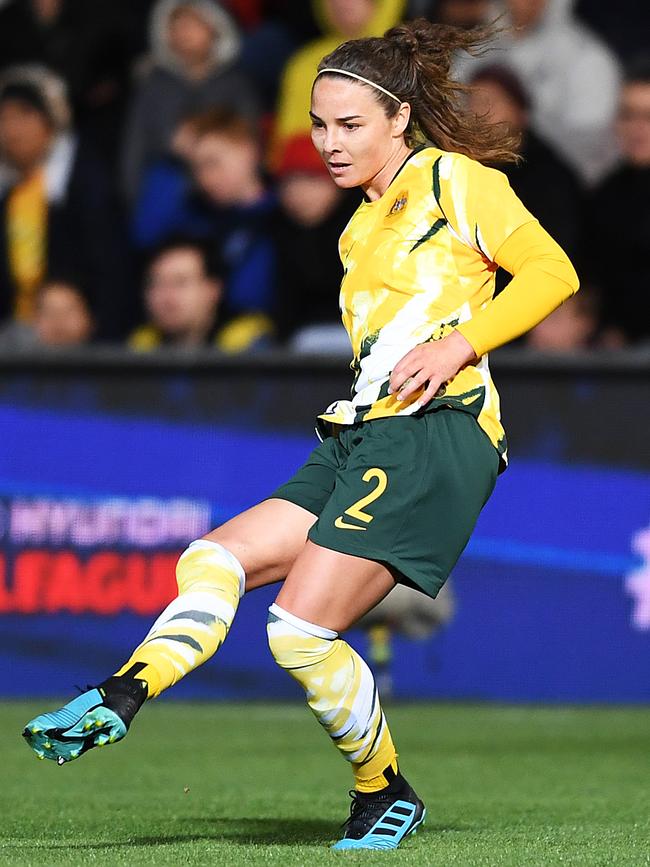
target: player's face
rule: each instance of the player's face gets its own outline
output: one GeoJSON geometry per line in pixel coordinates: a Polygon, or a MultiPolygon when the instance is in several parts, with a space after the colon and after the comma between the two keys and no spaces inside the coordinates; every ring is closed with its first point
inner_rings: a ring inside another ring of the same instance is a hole
{"type": "Polygon", "coordinates": [[[337,186],[344,189],[367,185],[381,172],[397,149],[404,147],[404,123],[399,115],[395,118],[388,118],[384,110],[375,97],[371,88],[352,80],[348,81],[340,78],[322,77],[316,81],[313,89],[310,115],[312,119],[312,140],[337,186]]]}

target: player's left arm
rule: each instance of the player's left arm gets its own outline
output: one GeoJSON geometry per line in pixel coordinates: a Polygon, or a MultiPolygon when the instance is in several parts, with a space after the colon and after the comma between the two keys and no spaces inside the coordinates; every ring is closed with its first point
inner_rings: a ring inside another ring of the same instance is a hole
{"type": "Polygon", "coordinates": [[[426,389],[418,402],[423,405],[434,397],[440,386],[450,380],[465,366],[490,351],[522,335],[537,325],[579,288],[579,281],[571,262],[561,248],[524,207],[502,173],[473,163],[460,167],[466,171],[465,188],[469,192],[461,214],[457,197],[450,199],[449,208],[456,233],[488,261],[497,263],[514,276],[499,296],[441,340],[420,345],[407,353],[393,369],[389,390],[402,400],[426,385],[426,389]]]}
{"type": "Polygon", "coordinates": [[[514,276],[501,293],[469,321],[458,326],[456,330],[470,343],[478,357],[522,335],[537,325],[579,289],[579,279],[567,255],[536,220],[520,227],[504,241],[496,253],[494,261],[514,276]]]}

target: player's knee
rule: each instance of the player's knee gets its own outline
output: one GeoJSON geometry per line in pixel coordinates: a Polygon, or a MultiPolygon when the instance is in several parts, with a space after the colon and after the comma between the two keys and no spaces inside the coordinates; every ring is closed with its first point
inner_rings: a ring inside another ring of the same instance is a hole
{"type": "Polygon", "coordinates": [[[307,666],[321,662],[334,650],[334,644],[339,635],[335,631],[310,623],[286,611],[275,603],[270,606],[267,624],[267,632],[269,645],[272,655],[279,666],[288,670],[305,668],[307,666]]]}
{"type": "Polygon", "coordinates": [[[242,566],[238,559],[221,544],[203,539],[193,541],[181,555],[176,566],[176,577],[179,595],[198,589],[220,587],[226,582],[231,583],[236,582],[238,586],[239,596],[243,596],[245,589],[245,574],[242,566]]]}

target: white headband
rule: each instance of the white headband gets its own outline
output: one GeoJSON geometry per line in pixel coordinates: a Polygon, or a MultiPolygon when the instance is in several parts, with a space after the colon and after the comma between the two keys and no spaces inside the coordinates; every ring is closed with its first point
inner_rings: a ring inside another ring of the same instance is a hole
{"type": "Polygon", "coordinates": [[[321,70],[317,73],[317,77],[324,73],[338,73],[358,80],[382,92],[400,104],[403,102],[392,93],[380,85],[373,82],[355,73],[336,68],[326,68],[321,70]]]}

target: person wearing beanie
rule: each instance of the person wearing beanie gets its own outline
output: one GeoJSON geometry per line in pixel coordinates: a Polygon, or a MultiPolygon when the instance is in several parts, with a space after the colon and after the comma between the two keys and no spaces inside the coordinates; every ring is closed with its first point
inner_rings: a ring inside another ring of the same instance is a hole
{"type": "Polygon", "coordinates": [[[122,186],[126,201],[133,201],[139,191],[143,172],[146,166],[168,152],[175,127],[183,117],[220,107],[233,109],[253,120],[258,114],[257,99],[238,62],[240,47],[239,37],[233,21],[216,0],[159,0],[152,10],[150,28],[150,53],[135,89],[127,119],[122,156],[122,186]]]}
{"type": "Polygon", "coordinates": [[[125,107],[131,84],[131,68],[135,58],[140,52],[140,21],[147,3],[116,0],[1,0],[0,5],[0,71],[19,64],[42,64],[64,79],[72,107],[76,125],[86,140],[112,165],[116,159],[125,107]]]}
{"type": "Polygon", "coordinates": [[[117,336],[125,325],[127,289],[126,252],[122,239],[119,216],[104,168],[80,142],[70,127],[70,113],[63,82],[43,67],[29,66],[10,67],[0,79],[0,157],[8,168],[8,176],[0,192],[0,318],[30,324],[35,314],[37,291],[51,273],[76,273],[88,291],[98,316],[98,335],[103,338],[117,336]]]}

